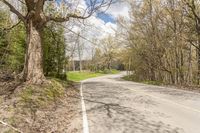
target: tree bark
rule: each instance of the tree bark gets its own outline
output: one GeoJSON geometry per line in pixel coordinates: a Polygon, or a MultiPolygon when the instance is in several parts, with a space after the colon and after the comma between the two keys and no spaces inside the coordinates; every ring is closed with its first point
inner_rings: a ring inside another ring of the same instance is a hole
{"type": "Polygon", "coordinates": [[[189,62],[188,67],[187,81],[187,84],[190,85],[192,84],[192,75],[193,77],[192,70],[192,45],[190,45],[189,55],[188,62],[189,62]]]}
{"type": "Polygon", "coordinates": [[[78,50],[79,62],[79,71],[82,72],[82,62],[81,51],[80,40],[79,42],[80,32],[78,35],[78,43],[77,41],[78,46],[78,50]]]}
{"type": "Polygon", "coordinates": [[[43,73],[43,54],[41,38],[41,29],[43,28],[37,28],[37,26],[34,26],[33,22],[30,20],[28,23],[26,28],[27,32],[27,46],[26,50],[25,61],[23,73],[23,77],[26,82],[33,84],[41,84],[45,81],[45,77],[43,73]]]}
{"type": "MultiPolygon", "coordinates": [[[[200,50],[198,48],[197,51],[197,58],[198,62],[197,60],[198,64],[198,73],[197,80],[198,86],[200,83],[200,50]]],[[[200,49],[200,31],[198,34],[198,46],[200,49]]]]}

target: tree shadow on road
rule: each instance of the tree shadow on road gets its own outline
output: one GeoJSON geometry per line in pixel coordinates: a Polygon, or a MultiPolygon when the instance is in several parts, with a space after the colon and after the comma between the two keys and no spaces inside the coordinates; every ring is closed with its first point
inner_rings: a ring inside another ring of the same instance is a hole
{"type": "MultiPolygon", "coordinates": [[[[87,113],[89,117],[89,124],[91,129],[95,129],[96,132],[108,132],[112,133],[113,132],[118,133],[116,132],[131,133],[184,133],[183,129],[174,126],[163,122],[159,120],[153,119],[148,118],[148,115],[144,114],[144,112],[139,111],[136,107],[132,107],[128,106],[128,107],[122,105],[115,100],[120,94],[120,92],[110,91],[109,93],[109,89],[112,89],[109,84],[102,83],[98,82],[86,82],[88,83],[84,85],[87,89],[84,93],[86,105],[87,105],[87,113]],[[105,97],[109,97],[113,98],[113,101],[105,101],[105,97]],[[102,88],[106,88],[106,93],[105,91],[102,95],[99,90],[102,88]],[[98,90],[96,89],[94,88],[98,88],[98,90]]],[[[134,100],[142,104],[150,104],[151,101],[148,101],[144,98],[139,97],[138,99],[137,96],[134,100]]],[[[157,104],[153,104],[151,105],[155,105],[157,104]]],[[[161,118],[162,114],[160,114],[161,118]]]]}

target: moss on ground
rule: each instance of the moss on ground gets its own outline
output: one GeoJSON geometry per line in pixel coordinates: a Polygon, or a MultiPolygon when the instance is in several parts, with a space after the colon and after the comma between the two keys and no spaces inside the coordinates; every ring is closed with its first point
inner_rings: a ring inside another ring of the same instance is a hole
{"type": "Polygon", "coordinates": [[[47,84],[39,86],[37,85],[28,85],[20,92],[21,102],[26,106],[31,108],[32,109],[37,108],[41,108],[45,107],[49,104],[56,101],[63,96],[65,92],[65,88],[57,81],[53,79],[47,84]]]}

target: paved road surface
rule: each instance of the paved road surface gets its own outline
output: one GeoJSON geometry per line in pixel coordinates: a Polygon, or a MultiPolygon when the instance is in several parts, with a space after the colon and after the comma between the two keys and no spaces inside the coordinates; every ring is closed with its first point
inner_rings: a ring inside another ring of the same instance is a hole
{"type": "Polygon", "coordinates": [[[83,94],[86,107],[89,127],[89,132],[92,133],[200,133],[200,94],[179,90],[169,88],[159,87],[131,82],[120,79],[121,73],[116,75],[112,75],[86,80],[83,84],[83,94]]]}

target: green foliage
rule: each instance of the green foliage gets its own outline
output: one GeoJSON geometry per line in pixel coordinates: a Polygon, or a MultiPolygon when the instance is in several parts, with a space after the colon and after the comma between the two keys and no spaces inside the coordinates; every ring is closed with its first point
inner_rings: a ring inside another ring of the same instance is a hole
{"type": "Polygon", "coordinates": [[[115,74],[119,73],[119,71],[115,69],[103,69],[105,70],[101,70],[97,71],[98,73],[109,74],[115,74]]]}
{"type": "Polygon", "coordinates": [[[8,57],[8,62],[7,62],[9,66],[10,66],[12,70],[17,70],[18,72],[22,71],[24,62],[25,48],[26,43],[25,40],[25,29],[23,25],[20,25],[16,27],[16,28],[12,30],[10,34],[11,34],[12,38],[11,39],[11,43],[12,43],[10,48],[11,52],[9,56],[8,57]]]}
{"type": "Polygon", "coordinates": [[[8,32],[7,34],[4,30],[6,24],[10,24],[8,17],[8,13],[7,15],[5,11],[0,11],[0,66],[1,68],[4,64],[5,66],[6,60],[6,54],[10,52],[9,48],[9,44],[8,40],[9,42],[9,37],[8,32]]]}
{"type": "MultiPolygon", "coordinates": [[[[13,28],[8,30],[3,29],[10,28],[13,24],[10,19],[10,15],[5,11],[0,11],[0,69],[9,70],[14,71],[18,73],[22,71],[24,64],[24,60],[26,44],[25,39],[26,35],[25,28],[22,23],[13,28]]],[[[51,23],[44,29],[43,36],[43,42],[42,42],[44,53],[44,71],[46,76],[50,76],[59,78],[64,79],[66,79],[65,68],[66,61],[65,54],[65,45],[64,34],[64,30],[61,26],[57,26],[55,23],[51,23]]]]}
{"type": "Polygon", "coordinates": [[[95,72],[97,73],[93,72],[68,72],[67,74],[68,80],[79,82],[79,81],[84,80],[90,78],[101,76],[105,75],[106,74],[95,72]]]}
{"type": "Polygon", "coordinates": [[[111,69],[111,74],[116,74],[120,72],[121,71],[119,71],[115,69],[111,69]]]}
{"type": "Polygon", "coordinates": [[[46,76],[50,76],[59,78],[64,79],[66,79],[65,69],[66,65],[65,50],[64,30],[61,26],[57,26],[53,23],[50,23],[45,29],[43,35],[43,42],[44,58],[44,71],[46,76]]]}
{"type": "Polygon", "coordinates": [[[13,71],[19,72],[22,70],[24,61],[25,47],[25,30],[23,25],[21,24],[16,27],[12,29],[7,30],[5,29],[11,27],[11,25],[14,25],[11,22],[9,14],[4,11],[0,11],[0,68],[3,68],[7,70],[9,69],[13,71]]]}
{"type": "Polygon", "coordinates": [[[112,72],[108,69],[105,69],[104,68],[103,73],[108,74],[112,72]]]}

